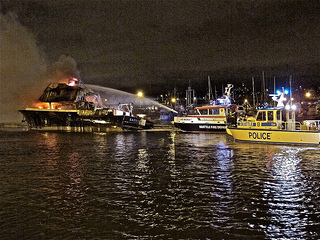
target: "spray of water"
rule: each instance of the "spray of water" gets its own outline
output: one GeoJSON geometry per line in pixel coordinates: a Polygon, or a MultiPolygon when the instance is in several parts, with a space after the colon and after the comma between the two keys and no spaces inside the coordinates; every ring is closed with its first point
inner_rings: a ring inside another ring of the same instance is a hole
{"type": "Polygon", "coordinates": [[[46,70],[46,61],[33,36],[26,27],[22,26],[17,20],[17,16],[12,12],[8,12],[4,13],[0,13],[0,86],[0,123],[17,122],[21,122],[22,116],[18,113],[18,109],[22,109],[29,105],[31,105],[34,100],[34,96],[39,96],[47,83],[43,81],[41,76],[46,70]]]}
{"type": "Polygon", "coordinates": [[[120,103],[133,103],[134,106],[143,107],[157,106],[158,108],[162,108],[172,112],[176,112],[176,111],[170,108],[150,99],[143,97],[139,97],[134,94],[133,94],[115,89],[100,86],[88,84],[86,84],[87,87],[97,93],[99,93],[102,100],[105,105],[111,107],[117,106],[120,103]]]}

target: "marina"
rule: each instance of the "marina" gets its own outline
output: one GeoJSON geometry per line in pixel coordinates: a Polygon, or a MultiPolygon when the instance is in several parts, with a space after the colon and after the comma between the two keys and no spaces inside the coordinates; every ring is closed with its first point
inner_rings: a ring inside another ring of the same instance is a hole
{"type": "Polygon", "coordinates": [[[223,0],[173,1],[86,1],[2,0],[0,6],[0,240],[238,240],[307,240],[320,239],[320,53],[320,1],[229,1],[223,0]]]}
{"type": "Polygon", "coordinates": [[[320,213],[319,184],[320,160],[319,147],[286,146],[267,144],[234,142],[228,134],[199,134],[170,131],[152,132],[90,133],[26,131],[0,131],[0,180],[1,184],[0,197],[0,239],[249,239],[316,239],[320,237],[320,213]]]}

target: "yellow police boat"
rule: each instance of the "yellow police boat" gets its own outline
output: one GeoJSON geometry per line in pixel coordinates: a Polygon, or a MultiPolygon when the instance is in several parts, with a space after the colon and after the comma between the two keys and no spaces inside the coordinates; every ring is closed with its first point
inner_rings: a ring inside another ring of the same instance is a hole
{"type": "Polygon", "coordinates": [[[236,126],[227,126],[227,133],[233,136],[234,139],[238,141],[242,141],[263,143],[284,144],[295,144],[318,145],[320,144],[320,120],[306,120],[301,123],[295,120],[295,109],[288,105],[285,109],[278,101],[278,107],[274,108],[266,108],[258,110],[258,111],[255,117],[246,117],[237,120],[236,126]]]}

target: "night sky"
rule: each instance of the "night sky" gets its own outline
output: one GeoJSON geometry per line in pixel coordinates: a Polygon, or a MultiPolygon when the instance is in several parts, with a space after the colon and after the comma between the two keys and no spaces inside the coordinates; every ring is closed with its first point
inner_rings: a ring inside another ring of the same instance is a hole
{"type": "MultiPolygon", "coordinates": [[[[183,93],[190,82],[194,89],[206,87],[207,76],[210,75],[213,85],[229,82],[236,85],[246,81],[250,81],[251,77],[261,78],[261,72],[265,71],[266,77],[288,79],[292,74],[296,84],[310,84],[319,85],[320,67],[320,1],[268,0],[198,0],[194,1],[182,0],[151,1],[145,0],[109,0],[59,0],[51,1],[43,0],[13,1],[3,0],[1,4],[1,32],[5,32],[3,19],[13,13],[20,28],[24,28],[24,34],[35,43],[38,53],[37,67],[42,68],[44,61],[46,66],[58,60],[61,54],[73,58],[84,82],[133,92],[140,88],[150,95],[159,94],[176,86],[183,93]]],[[[3,56],[7,45],[19,45],[19,35],[15,38],[2,39],[1,64],[8,65],[9,60],[3,56]]],[[[20,53],[19,58],[29,61],[28,53],[20,53]]]]}

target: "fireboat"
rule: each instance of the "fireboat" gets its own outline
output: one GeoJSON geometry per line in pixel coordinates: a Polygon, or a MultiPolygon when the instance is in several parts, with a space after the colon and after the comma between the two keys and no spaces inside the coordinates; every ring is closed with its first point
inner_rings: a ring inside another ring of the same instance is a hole
{"type": "Polygon", "coordinates": [[[235,111],[237,105],[231,104],[230,98],[231,90],[234,86],[232,84],[228,84],[222,97],[217,99],[213,103],[208,105],[194,108],[196,114],[190,114],[186,116],[180,117],[174,117],[174,126],[179,129],[180,129],[184,132],[213,133],[222,133],[220,132],[226,133],[227,122],[228,114],[235,111]]]}

